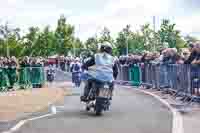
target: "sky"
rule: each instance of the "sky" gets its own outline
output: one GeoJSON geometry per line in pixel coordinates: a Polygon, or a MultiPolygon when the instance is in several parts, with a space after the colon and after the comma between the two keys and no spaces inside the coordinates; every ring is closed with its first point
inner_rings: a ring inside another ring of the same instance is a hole
{"type": "Polygon", "coordinates": [[[65,15],[69,23],[75,26],[75,36],[79,37],[81,40],[85,40],[90,37],[101,31],[104,26],[108,27],[114,37],[116,37],[117,33],[124,27],[128,24],[130,24],[133,30],[138,30],[142,24],[148,23],[153,24],[153,16],[156,16],[156,28],[158,29],[162,19],[165,18],[170,19],[172,22],[177,24],[177,29],[181,30],[183,36],[189,34],[200,38],[200,0],[1,0],[0,9],[0,23],[5,23],[7,20],[10,25],[16,26],[21,28],[23,32],[27,31],[28,27],[33,26],[37,26],[43,28],[47,25],[49,25],[54,28],[56,27],[57,21],[61,14],[65,15]]]}

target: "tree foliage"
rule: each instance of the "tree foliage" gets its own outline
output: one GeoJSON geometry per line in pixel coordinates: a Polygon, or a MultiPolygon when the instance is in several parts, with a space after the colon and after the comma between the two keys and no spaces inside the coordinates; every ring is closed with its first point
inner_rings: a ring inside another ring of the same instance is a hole
{"type": "Polygon", "coordinates": [[[89,37],[84,43],[78,38],[74,36],[75,27],[67,22],[67,20],[64,15],[61,15],[57,22],[56,30],[52,30],[50,26],[46,26],[43,30],[37,27],[30,27],[28,31],[24,36],[20,36],[20,28],[11,28],[7,23],[4,25],[0,25],[0,56],[7,56],[7,45],[9,50],[10,55],[19,57],[24,56],[42,56],[47,57],[56,54],[63,55],[67,55],[70,53],[75,54],[75,56],[84,55],[88,55],[96,53],[98,50],[98,44],[107,41],[113,44],[113,55],[119,55],[126,54],[128,46],[128,53],[136,53],[141,52],[145,50],[151,51],[158,50],[162,48],[167,44],[169,48],[174,48],[181,49],[179,48],[187,47],[186,43],[194,42],[198,40],[197,38],[190,36],[186,36],[185,38],[181,38],[180,31],[176,29],[176,25],[172,23],[168,20],[163,20],[161,25],[158,31],[155,31],[152,29],[150,24],[146,24],[142,25],[138,31],[133,31],[131,26],[127,25],[118,33],[116,38],[113,38],[109,29],[109,27],[104,27],[99,36],[95,36],[89,37]]]}
{"type": "Polygon", "coordinates": [[[86,40],[85,45],[86,49],[88,49],[95,53],[97,52],[98,48],[98,40],[96,36],[95,37],[91,37],[86,40]]]}
{"type": "Polygon", "coordinates": [[[111,33],[109,29],[107,27],[103,27],[105,28],[101,31],[101,35],[99,39],[99,42],[102,43],[105,41],[112,43],[114,42],[113,38],[111,37],[111,33]]]}
{"type": "Polygon", "coordinates": [[[175,29],[176,24],[170,24],[170,21],[168,20],[163,20],[162,25],[161,23],[160,31],[159,29],[158,33],[160,36],[161,40],[161,44],[167,43],[170,48],[175,48],[179,49],[185,46],[185,41],[181,38],[180,33],[180,31],[175,29]]]}

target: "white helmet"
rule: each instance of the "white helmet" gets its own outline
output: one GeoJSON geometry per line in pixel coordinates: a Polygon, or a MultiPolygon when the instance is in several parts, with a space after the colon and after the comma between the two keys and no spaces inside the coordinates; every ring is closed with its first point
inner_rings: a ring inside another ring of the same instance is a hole
{"type": "Polygon", "coordinates": [[[106,47],[110,47],[112,50],[112,44],[110,42],[106,41],[103,43],[101,44],[106,47]]]}
{"type": "Polygon", "coordinates": [[[76,56],[75,61],[79,61],[79,58],[77,57],[76,56]]]}

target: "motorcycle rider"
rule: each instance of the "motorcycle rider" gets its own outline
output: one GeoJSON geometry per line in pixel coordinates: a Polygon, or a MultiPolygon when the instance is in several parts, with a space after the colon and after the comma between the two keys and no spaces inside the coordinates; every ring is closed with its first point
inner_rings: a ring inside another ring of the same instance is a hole
{"type": "MultiPolygon", "coordinates": [[[[95,54],[94,56],[89,58],[84,61],[83,65],[83,69],[88,71],[87,72],[86,75],[87,75],[86,84],[85,84],[83,96],[81,96],[81,101],[87,101],[87,97],[92,86],[92,83],[93,79],[104,82],[109,82],[113,84],[114,78],[114,77],[118,77],[116,75],[118,72],[117,64],[115,63],[115,59],[112,55],[112,46],[109,42],[105,42],[102,44],[100,44],[100,48],[99,53],[95,54]]],[[[113,90],[113,85],[112,88],[113,90]]]]}
{"type": "Polygon", "coordinates": [[[47,70],[47,79],[50,83],[51,82],[54,80],[55,76],[55,67],[54,69],[53,64],[50,64],[47,70]]]}
{"type": "Polygon", "coordinates": [[[75,87],[78,87],[76,88],[80,87],[81,82],[80,77],[81,73],[82,69],[81,71],[81,66],[80,59],[78,58],[76,58],[74,63],[71,65],[72,79],[75,87]]]}

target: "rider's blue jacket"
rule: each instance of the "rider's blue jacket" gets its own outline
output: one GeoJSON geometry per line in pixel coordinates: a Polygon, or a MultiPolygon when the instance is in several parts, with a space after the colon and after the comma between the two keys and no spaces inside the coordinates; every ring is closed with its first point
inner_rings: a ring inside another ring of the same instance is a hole
{"type": "Polygon", "coordinates": [[[114,60],[114,57],[106,53],[97,53],[99,54],[95,54],[95,56],[90,58],[84,62],[83,67],[83,68],[88,70],[88,73],[91,78],[96,78],[94,79],[100,80],[106,82],[108,81],[111,82],[114,80],[114,76],[112,75],[116,75],[118,73],[118,69],[116,64],[114,60]]]}

